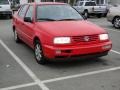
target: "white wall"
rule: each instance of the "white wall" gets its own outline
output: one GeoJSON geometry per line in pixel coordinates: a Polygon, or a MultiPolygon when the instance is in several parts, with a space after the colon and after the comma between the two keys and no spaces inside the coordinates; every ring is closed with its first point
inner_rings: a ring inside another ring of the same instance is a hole
{"type": "Polygon", "coordinates": [[[24,4],[28,3],[28,0],[20,0],[20,4],[24,4]]]}
{"type": "Polygon", "coordinates": [[[111,0],[109,1],[113,4],[120,4],[120,0],[111,0]]]}

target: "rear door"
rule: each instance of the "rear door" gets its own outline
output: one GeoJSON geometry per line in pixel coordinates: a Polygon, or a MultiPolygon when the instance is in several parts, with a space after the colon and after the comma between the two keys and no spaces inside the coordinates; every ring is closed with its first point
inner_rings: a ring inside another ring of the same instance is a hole
{"type": "Polygon", "coordinates": [[[92,13],[93,11],[94,6],[96,6],[96,3],[94,2],[89,1],[91,2],[86,2],[85,5],[85,9],[87,9],[89,13],[92,13]]]}
{"type": "Polygon", "coordinates": [[[24,17],[28,8],[29,5],[23,5],[20,9],[17,16],[14,20],[15,21],[15,25],[17,32],[18,33],[20,38],[24,41],[25,37],[24,29],[25,31],[24,26],[24,17]]]}

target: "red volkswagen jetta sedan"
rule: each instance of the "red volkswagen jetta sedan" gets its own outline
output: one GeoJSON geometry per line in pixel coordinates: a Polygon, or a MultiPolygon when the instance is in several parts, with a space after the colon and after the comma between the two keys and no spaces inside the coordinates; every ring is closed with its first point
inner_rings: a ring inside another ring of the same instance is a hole
{"type": "Polygon", "coordinates": [[[17,43],[21,40],[31,47],[34,51],[36,60],[38,63],[43,64],[46,62],[46,58],[50,60],[64,59],[66,58],[79,57],[83,56],[87,57],[88,56],[92,56],[97,57],[107,55],[110,50],[112,46],[112,42],[109,40],[108,33],[103,29],[98,26],[95,25],[88,21],[84,20],[82,16],[74,9],[69,5],[64,3],[54,3],[50,2],[44,3],[46,2],[43,2],[39,3],[33,3],[22,5],[18,12],[13,16],[13,26],[14,38],[17,43]]]}

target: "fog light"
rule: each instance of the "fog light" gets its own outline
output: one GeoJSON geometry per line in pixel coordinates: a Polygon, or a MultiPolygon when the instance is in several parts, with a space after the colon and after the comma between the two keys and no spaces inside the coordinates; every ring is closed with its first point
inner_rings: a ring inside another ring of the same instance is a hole
{"type": "Polygon", "coordinates": [[[61,54],[61,50],[56,50],[55,54],[56,53],[57,54],[61,54]]]}
{"type": "Polygon", "coordinates": [[[111,47],[111,45],[105,45],[107,46],[103,46],[102,49],[110,49],[111,47]]]}

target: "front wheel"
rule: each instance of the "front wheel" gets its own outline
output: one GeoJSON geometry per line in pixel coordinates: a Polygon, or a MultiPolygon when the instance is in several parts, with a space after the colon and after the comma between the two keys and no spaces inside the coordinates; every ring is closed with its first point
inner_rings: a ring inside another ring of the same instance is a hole
{"type": "Polygon", "coordinates": [[[36,40],[35,43],[34,50],[35,58],[37,62],[38,63],[44,65],[46,62],[46,60],[43,53],[42,47],[39,40],[36,40]]]}
{"type": "Polygon", "coordinates": [[[113,26],[117,29],[119,29],[120,27],[120,17],[116,17],[113,22],[113,26]]]}

